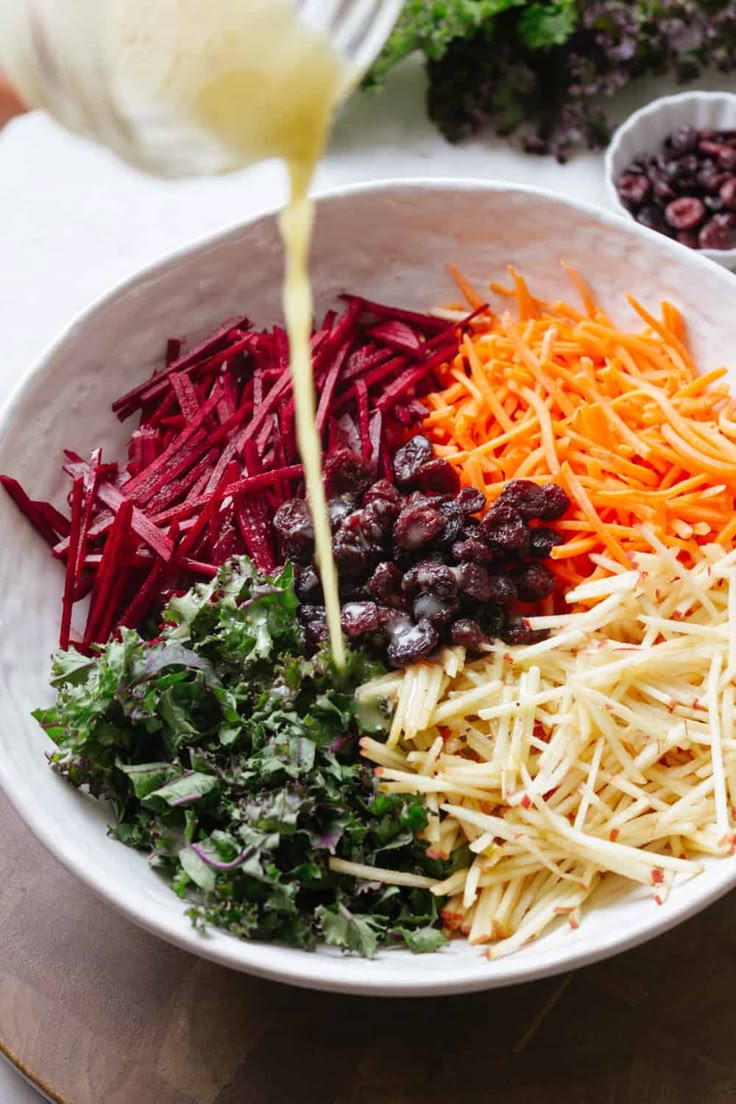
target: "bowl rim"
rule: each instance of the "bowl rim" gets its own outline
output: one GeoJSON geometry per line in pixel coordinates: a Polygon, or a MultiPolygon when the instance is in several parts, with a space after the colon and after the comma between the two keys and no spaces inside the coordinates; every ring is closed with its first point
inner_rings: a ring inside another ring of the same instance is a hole
{"type": "MultiPolygon", "coordinates": [[[[649,917],[633,930],[622,931],[615,927],[588,940],[580,930],[561,955],[543,964],[527,961],[523,952],[490,962],[469,955],[460,966],[448,956],[448,966],[403,979],[400,971],[371,971],[372,963],[346,956],[319,955],[277,945],[242,941],[219,931],[204,937],[189,924],[179,899],[171,893],[171,912],[164,918],[150,916],[144,900],[131,899],[112,873],[100,877],[88,869],[78,846],[69,844],[66,833],[54,833],[52,823],[39,812],[40,803],[24,801],[14,787],[12,773],[0,758],[0,786],[18,814],[47,850],[84,884],[136,925],[192,954],[236,970],[283,983],[345,994],[404,997],[467,993],[538,980],[584,966],[632,948],[672,928],[708,906],[736,886],[736,861],[718,863],[719,877],[703,884],[699,892],[671,896],[666,911],[652,907],[649,917]]],[[[584,213],[613,231],[649,239],[654,249],[683,260],[683,251],[675,242],[630,220],[625,230],[621,217],[595,205],[560,196],[543,189],[492,180],[445,177],[386,178],[336,187],[314,194],[317,204],[368,193],[448,191],[463,193],[519,194],[557,206],[561,212],[584,213]]],[[[226,241],[254,223],[276,216],[278,208],[271,205],[237,222],[171,250],[154,263],[140,267],[133,274],[100,294],[61,331],[29,368],[0,408],[0,440],[12,423],[16,407],[31,392],[57,352],[97,312],[140,283],[174,267],[181,260],[226,241]]],[[[725,294],[736,292],[729,273],[692,250],[686,263],[706,267],[710,277],[723,280],[725,294]]]]}
{"type": "MultiPolygon", "coordinates": [[[[614,162],[619,152],[623,139],[637,130],[643,123],[659,114],[662,110],[672,106],[677,107],[700,100],[732,102],[736,117],[736,92],[712,90],[689,90],[656,98],[632,113],[616,128],[606,149],[604,157],[604,179],[606,194],[610,204],[626,221],[635,222],[631,214],[620,200],[615,184],[614,162]]],[[[729,267],[736,262],[736,247],[725,250],[701,249],[693,252],[714,262],[723,267],[729,267]]]]}

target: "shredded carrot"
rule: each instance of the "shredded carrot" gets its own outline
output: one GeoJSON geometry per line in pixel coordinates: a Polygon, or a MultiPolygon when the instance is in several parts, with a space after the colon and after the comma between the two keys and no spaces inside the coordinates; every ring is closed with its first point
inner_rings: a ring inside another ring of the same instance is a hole
{"type": "MultiPolygon", "coordinates": [[[[639,526],[650,525],[665,546],[689,565],[700,556],[699,547],[716,540],[725,545],[736,541],[736,404],[723,380],[728,371],[720,366],[699,375],[687,342],[686,322],[675,305],[663,302],[659,318],[630,296],[626,297],[645,329],[620,330],[600,307],[587,280],[564,262],[564,270],[582,302],[582,311],[563,301],[549,303],[535,297],[518,271],[510,267],[512,286],[488,285],[507,302],[502,310],[481,315],[466,334],[456,356],[437,372],[438,389],[423,398],[428,411],[423,427],[440,454],[456,468],[463,484],[482,488],[491,502],[509,479],[526,478],[540,483],[555,479],[567,490],[573,505],[564,520],[553,524],[567,540],[553,552],[552,568],[566,587],[602,574],[590,555],[598,553],[627,566],[632,552],[646,548],[639,526]]],[[[471,307],[481,302],[481,294],[453,267],[454,279],[471,307]]]]}

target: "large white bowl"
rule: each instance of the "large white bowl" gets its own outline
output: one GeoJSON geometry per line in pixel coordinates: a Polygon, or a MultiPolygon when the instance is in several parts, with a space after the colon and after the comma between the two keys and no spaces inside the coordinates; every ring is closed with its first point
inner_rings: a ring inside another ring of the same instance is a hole
{"type": "MultiPolygon", "coordinates": [[[[4,495],[0,499],[0,784],[32,830],[61,862],[136,923],[194,953],[238,969],[304,986],[380,995],[415,995],[476,990],[539,978],[611,955],[668,929],[704,907],[736,884],[736,858],[712,862],[701,876],[675,889],[664,906],[656,906],[649,891],[631,891],[611,882],[575,931],[564,925],[513,956],[488,962],[481,952],[460,942],[435,955],[416,956],[394,949],[369,962],[328,950],[311,953],[240,941],[221,933],[197,934],[186,919],[182,903],[136,853],[106,838],[107,810],[61,781],[46,765],[47,739],[28,713],[51,698],[46,678],[58,628],[62,571],[4,495]]],[[[531,279],[535,293],[553,298],[569,294],[559,263],[561,257],[583,270],[608,312],[620,321],[637,322],[622,298],[627,290],[651,304],[666,297],[685,309],[693,348],[703,371],[727,363],[736,347],[736,283],[725,271],[632,222],[536,191],[492,183],[437,180],[363,185],[333,193],[320,199],[312,266],[318,307],[325,308],[343,288],[420,309],[455,297],[444,267],[452,260],[482,287],[513,262],[531,279]]],[[[84,451],[101,444],[109,458],[118,454],[130,430],[108,413],[111,399],[149,374],[168,335],[195,337],[226,317],[244,311],[264,326],[278,319],[282,255],[274,217],[270,214],[179,252],[106,295],[70,327],[29,374],[0,418],[0,471],[18,476],[33,496],[61,500],[67,489],[58,464],[63,446],[84,451]]],[[[84,955],[84,918],[80,916],[78,954],[84,955]]]]}

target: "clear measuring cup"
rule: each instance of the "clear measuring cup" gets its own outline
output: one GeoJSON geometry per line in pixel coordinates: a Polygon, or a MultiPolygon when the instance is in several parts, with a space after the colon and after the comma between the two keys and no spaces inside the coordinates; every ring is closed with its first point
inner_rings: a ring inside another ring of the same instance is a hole
{"type": "MultiPolygon", "coordinates": [[[[178,49],[196,49],[196,36],[192,36],[199,13],[210,34],[220,6],[232,19],[241,5],[244,19],[264,18],[288,5],[306,28],[328,41],[342,63],[342,77],[335,98],[337,103],[352,90],[380,51],[400,11],[403,0],[220,0],[148,0],[140,5],[142,30],[129,18],[132,0],[0,0],[0,64],[29,107],[44,109],[67,128],[108,148],[139,169],[161,176],[203,175],[231,171],[263,156],[262,151],[235,151],[192,119],[175,99],[157,94],[156,80],[164,81],[178,49]],[[127,26],[125,50],[121,41],[122,27],[127,26]]],[[[264,65],[264,88],[270,78],[264,65]]],[[[309,48],[310,37],[304,36],[304,50],[309,48]]]]}

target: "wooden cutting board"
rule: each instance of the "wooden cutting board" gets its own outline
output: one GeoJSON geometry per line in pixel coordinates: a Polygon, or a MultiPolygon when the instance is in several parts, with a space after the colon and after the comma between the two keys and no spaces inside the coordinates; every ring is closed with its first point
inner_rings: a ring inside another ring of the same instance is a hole
{"type": "Polygon", "coordinates": [[[95,897],[50,857],[0,796],[0,1047],[52,1100],[66,1104],[499,1104],[696,1104],[736,1102],[736,933],[734,897],[725,899],[679,929],[639,949],[586,970],[534,984],[463,997],[396,1001],[312,993],[253,979],[192,957],[135,928],[95,897]]]}

